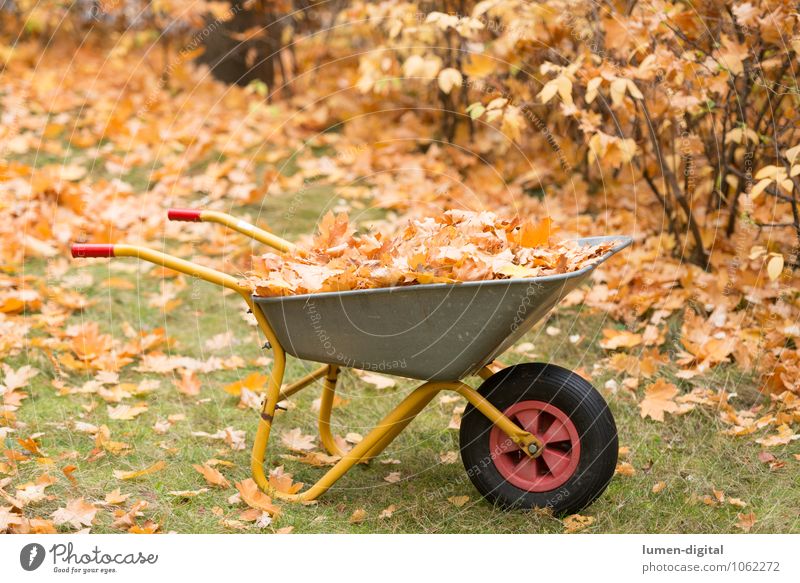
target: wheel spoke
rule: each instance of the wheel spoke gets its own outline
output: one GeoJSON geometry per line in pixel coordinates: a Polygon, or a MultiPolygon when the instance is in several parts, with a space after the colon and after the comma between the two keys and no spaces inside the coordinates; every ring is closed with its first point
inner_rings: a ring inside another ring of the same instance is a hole
{"type": "Polygon", "coordinates": [[[523,429],[531,433],[536,434],[539,432],[540,420],[541,411],[533,409],[535,410],[525,410],[519,411],[514,415],[523,429]]]}
{"type": "Polygon", "coordinates": [[[550,448],[545,448],[541,456],[551,473],[556,475],[565,470],[570,465],[570,455],[550,448]]]}
{"type": "Polygon", "coordinates": [[[569,431],[564,423],[557,418],[553,418],[552,423],[545,433],[541,437],[541,441],[545,444],[566,441],[570,441],[571,437],[569,431]]]}
{"type": "Polygon", "coordinates": [[[534,481],[538,479],[539,475],[536,460],[525,456],[514,468],[514,474],[520,478],[525,480],[534,481]]]}
{"type": "Polygon", "coordinates": [[[520,450],[519,446],[508,436],[504,436],[504,437],[497,446],[492,450],[492,454],[495,455],[505,454],[520,450]]]}

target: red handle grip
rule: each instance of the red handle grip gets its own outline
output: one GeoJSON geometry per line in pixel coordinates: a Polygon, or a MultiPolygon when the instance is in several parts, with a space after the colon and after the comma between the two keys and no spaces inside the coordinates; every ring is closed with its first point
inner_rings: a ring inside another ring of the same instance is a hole
{"type": "Polygon", "coordinates": [[[75,244],[71,246],[71,253],[74,258],[103,257],[114,257],[114,245],[106,244],[75,244]]]}
{"type": "Polygon", "coordinates": [[[201,220],[201,210],[180,208],[172,208],[168,210],[168,219],[174,221],[197,222],[201,220]]]}

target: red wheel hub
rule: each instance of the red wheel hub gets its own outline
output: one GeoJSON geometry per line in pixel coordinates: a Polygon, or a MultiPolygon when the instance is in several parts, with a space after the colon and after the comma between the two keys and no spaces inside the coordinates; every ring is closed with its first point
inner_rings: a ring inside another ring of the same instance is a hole
{"type": "Polygon", "coordinates": [[[506,481],[521,489],[532,492],[544,492],[553,490],[567,482],[576,470],[580,457],[580,438],[576,426],[563,411],[551,404],[539,401],[521,401],[504,410],[505,415],[524,429],[537,437],[543,443],[543,452],[536,458],[532,458],[527,455],[501,430],[496,426],[492,427],[489,438],[490,454],[495,466],[506,481]]]}

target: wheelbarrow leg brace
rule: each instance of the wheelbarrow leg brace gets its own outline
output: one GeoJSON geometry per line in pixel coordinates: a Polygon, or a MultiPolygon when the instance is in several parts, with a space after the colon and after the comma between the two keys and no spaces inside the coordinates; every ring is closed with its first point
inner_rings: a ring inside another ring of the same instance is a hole
{"type": "Polygon", "coordinates": [[[323,446],[330,455],[344,456],[344,454],[337,445],[331,430],[330,420],[338,377],[339,369],[338,365],[330,365],[326,374],[321,395],[320,408],[318,420],[318,425],[320,440],[323,446]]]}
{"type": "MultiPolygon", "coordinates": [[[[388,414],[364,439],[348,452],[318,481],[306,491],[294,494],[283,493],[271,488],[263,470],[263,463],[272,419],[270,415],[262,415],[253,451],[252,468],[255,480],[261,488],[277,498],[289,501],[312,501],[325,492],[349,470],[355,465],[379,454],[416,416],[441,390],[452,390],[459,393],[501,429],[531,457],[536,457],[541,450],[541,443],[534,436],[518,427],[476,391],[462,382],[439,382],[435,381],[423,384],[409,395],[388,414]]],[[[266,411],[270,402],[269,397],[265,406],[266,411]]]]}

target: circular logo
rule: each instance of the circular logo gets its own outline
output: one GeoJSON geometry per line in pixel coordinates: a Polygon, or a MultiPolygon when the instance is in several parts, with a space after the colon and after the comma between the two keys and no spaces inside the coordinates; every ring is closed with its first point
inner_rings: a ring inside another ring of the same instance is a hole
{"type": "Polygon", "coordinates": [[[30,543],[23,547],[20,553],[20,563],[23,569],[27,571],[33,571],[40,567],[44,560],[46,552],[43,546],[37,543],[30,543]]]}

